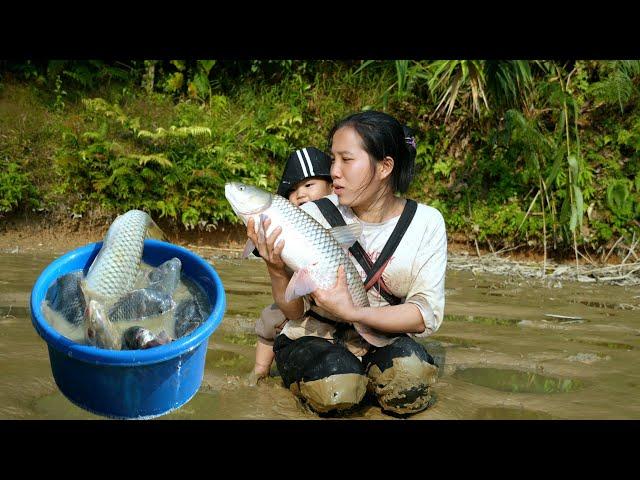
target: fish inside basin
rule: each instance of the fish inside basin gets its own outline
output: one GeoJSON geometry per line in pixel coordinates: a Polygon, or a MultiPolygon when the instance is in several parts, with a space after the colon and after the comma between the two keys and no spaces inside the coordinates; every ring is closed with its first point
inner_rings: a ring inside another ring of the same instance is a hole
{"type": "MultiPolygon", "coordinates": [[[[206,294],[200,286],[184,275],[179,275],[179,277],[170,281],[174,283],[170,297],[172,307],[144,317],[127,318],[123,316],[117,321],[110,321],[119,340],[123,338],[126,331],[136,326],[142,327],[157,336],[163,332],[174,340],[191,332],[197,325],[193,318],[193,305],[196,301],[201,311],[200,320],[206,319],[211,309],[206,294]]],[[[80,308],[84,309],[83,293],[76,287],[72,287],[73,280],[82,278],[82,270],[66,273],[63,283],[59,277],[49,288],[50,293],[42,304],[42,311],[47,322],[62,335],[76,343],[85,344],[85,325],[84,318],[78,319],[74,316],[80,308]],[[64,298],[72,306],[66,309],[61,308],[64,298]],[[70,308],[75,312],[69,315],[70,308]]],[[[157,268],[141,261],[139,273],[133,288],[133,292],[138,292],[149,285],[149,280],[153,281],[157,268]]],[[[120,315],[122,302],[120,299],[104,306],[115,316],[120,315]]],[[[132,297],[138,303],[129,309],[141,311],[141,302],[138,298],[132,297]]]]}

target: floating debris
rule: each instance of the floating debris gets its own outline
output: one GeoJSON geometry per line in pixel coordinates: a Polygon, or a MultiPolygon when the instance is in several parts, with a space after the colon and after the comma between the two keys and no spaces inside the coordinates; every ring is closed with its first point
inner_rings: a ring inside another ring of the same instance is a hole
{"type": "Polygon", "coordinates": [[[579,353],[569,357],[566,359],[570,361],[575,361],[583,363],[590,364],[600,360],[610,360],[611,357],[607,355],[605,356],[601,356],[596,354],[590,353],[579,353]]]}
{"type": "Polygon", "coordinates": [[[618,264],[599,267],[594,265],[581,265],[577,268],[573,266],[553,264],[548,261],[544,272],[540,263],[534,262],[520,262],[498,256],[497,254],[489,254],[478,257],[449,253],[447,267],[452,270],[468,270],[475,274],[486,273],[522,278],[535,278],[553,282],[548,286],[554,286],[560,279],[585,283],[604,283],[622,286],[633,286],[640,285],[640,262],[618,264]]]}
{"type": "Polygon", "coordinates": [[[582,317],[573,316],[569,316],[554,314],[549,314],[545,313],[544,315],[547,317],[555,318],[557,319],[576,320],[581,320],[584,318],[582,317]]]}

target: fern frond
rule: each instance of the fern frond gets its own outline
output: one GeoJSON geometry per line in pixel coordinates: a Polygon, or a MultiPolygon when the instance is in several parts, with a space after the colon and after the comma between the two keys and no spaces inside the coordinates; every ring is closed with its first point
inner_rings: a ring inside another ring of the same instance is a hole
{"type": "Polygon", "coordinates": [[[97,180],[93,182],[94,189],[99,192],[103,190],[112,184],[117,178],[136,173],[127,166],[122,166],[113,170],[113,171],[110,177],[97,180]]]}
{"type": "Polygon", "coordinates": [[[210,138],[212,135],[211,129],[207,127],[195,126],[183,127],[177,128],[172,126],[170,130],[179,136],[203,136],[208,135],[210,138]]]}
{"type": "Polygon", "coordinates": [[[618,68],[622,71],[631,79],[635,77],[640,75],[640,60],[623,60],[617,62],[618,68]]]}
{"type": "Polygon", "coordinates": [[[140,173],[142,177],[148,180],[155,180],[157,176],[157,174],[154,170],[145,167],[140,173]]]}
{"type": "Polygon", "coordinates": [[[158,129],[157,129],[156,133],[145,130],[139,130],[137,134],[138,138],[150,138],[156,140],[154,139],[162,138],[162,132],[160,132],[161,129],[164,133],[164,129],[160,128],[158,129]]]}
{"type": "Polygon", "coordinates": [[[132,154],[131,157],[139,161],[139,165],[143,166],[150,162],[155,163],[163,167],[171,167],[173,166],[172,162],[162,155],[160,154],[143,155],[137,154],[132,154]]]}
{"type": "Polygon", "coordinates": [[[93,141],[102,140],[104,137],[102,133],[103,132],[95,131],[89,131],[82,133],[81,138],[85,140],[93,141]]]}
{"type": "Polygon", "coordinates": [[[79,73],[74,71],[64,70],[62,74],[74,80],[79,83],[84,87],[88,87],[91,86],[91,74],[86,68],[82,68],[79,73]]]}
{"type": "Polygon", "coordinates": [[[108,177],[110,178],[104,178],[93,182],[93,187],[95,191],[100,192],[102,191],[108,186],[112,183],[112,177],[108,177]]]}
{"type": "Polygon", "coordinates": [[[210,138],[212,134],[211,128],[198,126],[180,127],[171,126],[169,130],[167,130],[161,127],[157,128],[155,133],[145,130],[138,131],[138,138],[143,137],[150,138],[154,140],[160,140],[168,138],[185,138],[191,136],[195,137],[208,135],[210,138]]]}
{"type": "Polygon", "coordinates": [[[602,101],[607,104],[619,104],[622,113],[624,113],[624,107],[629,101],[633,93],[633,84],[630,78],[623,70],[620,69],[613,72],[605,79],[592,85],[591,92],[597,100],[602,101]]]}
{"type": "Polygon", "coordinates": [[[505,117],[505,129],[509,132],[511,140],[516,142],[529,151],[537,151],[545,154],[549,146],[547,139],[537,127],[533,121],[527,120],[521,112],[517,110],[511,109],[506,112],[505,117]]]}
{"type": "Polygon", "coordinates": [[[607,203],[610,209],[615,213],[623,213],[626,209],[630,194],[628,182],[625,180],[619,180],[610,184],[607,190],[607,203]]]}
{"type": "Polygon", "coordinates": [[[91,112],[116,121],[125,127],[134,131],[137,131],[139,127],[139,118],[130,119],[122,110],[118,105],[112,105],[101,98],[97,97],[92,99],[82,99],[82,103],[87,110],[91,112]]]}

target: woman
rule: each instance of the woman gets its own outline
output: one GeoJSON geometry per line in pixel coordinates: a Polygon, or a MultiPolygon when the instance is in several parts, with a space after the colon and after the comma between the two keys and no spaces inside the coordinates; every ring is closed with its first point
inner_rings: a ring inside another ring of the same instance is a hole
{"type": "MultiPolygon", "coordinates": [[[[346,117],[333,128],[329,138],[332,160],[331,173],[335,193],[320,201],[307,203],[301,207],[327,228],[331,226],[326,198],[335,206],[345,224],[360,222],[364,230],[357,243],[362,247],[354,262],[368,289],[369,307],[355,308],[347,288],[344,271],[339,267],[337,284],[329,290],[317,290],[310,295],[286,302],[284,294],[290,278],[280,257],[284,240],[276,241],[281,230],[277,227],[268,238],[255,233],[252,220],[247,226],[247,233],[266,262],[275,301],[289,321],[274,342],[276,364],[286,386],[305,400],[318,412],[347,409],[359,403],[367,390],[375,395],[383,410],[400,414],[414,413],[429,407],[430,387],[438,376],[431,355],[412,337],[425,337],[435,332],[442,322],[444,307],[444,282],[446,263],[446,233],[442,215],[434,208],[405,199],[395,194],[406,192],[413,177],[415,152],[415,143],[397,120],[384,112],[366,111],[346,117]],[[357,322],[374,330],[387,340],[372,345],[361,338],[353,327],[357,322]],[[398,245],[393,248],[384,248],[393,241],[398,245]]],[[[267,218],[264,222],[265,231],[271,223],[267,218]]]]}

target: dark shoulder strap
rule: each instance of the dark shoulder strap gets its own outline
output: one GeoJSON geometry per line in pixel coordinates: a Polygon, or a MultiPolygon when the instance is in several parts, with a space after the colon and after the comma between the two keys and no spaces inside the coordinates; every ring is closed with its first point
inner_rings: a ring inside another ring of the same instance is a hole
{"type": "MultiPolygon", "coordinates": [[[[371,260],[358,241],[349,250],[362,267],[367,275],[365,286],[375,276],[380,274],[379,270],[385,266],[388,260],[398,246],[413,218],[417,209],[417,202],[411,199],[407,199],[402,213],[390,237],[376,261],[373,265],[371,260]]],[[[331,226],[334,227],[346,224],[337,207],[327,197],[314,201],[331,226]]],[[[394,305],[400,303],[400,299],[385,289],[380,287],[380,282],[376,282],[376,288],[380,293],[390,304],[394,305]]]]}
{"type": "Polygon", "coordinates": [[[396,249],[403,237],[414,216],[417,209],[417,203],[413,200],[407,199],[402,213],[393,231],[379,256],[368,273],[367,278],[364,283],[366,285],[382,266],[386,264],[387,261],[396,249]]]}
{"type": "MultiPolygon", "coordinates": [[[[325,197],[314,201],[331,227],[342,226],[347,225],[341,213],[332,201],[325,197]]],[[[348,249],[368,275],[373,264],[359,242],[357,241],[348,249]]]]}
{"type": "MultiPolygon", "coordinates": [[[[347,225],[335,204],[334,205],[327,197],[314,201],[329,224],[333,227],[347,225]]],[[[374,265],[370,258],[359,242],[357,241],[348,249],[361,266],[367,275],[367,279],[371,279],[376,271],[372,269],[374,265]]],[[[381,282],[376,282],[375,287],[383,298],[391,305],[399,304],[401,300],[381,286],[381,282]]]]}
{"type": "MultiPolygon", "coordinates": [[[[320,199],[313,201],[318,207],[325,218],[332,227],[341,226],[347,225],[344,219],[337,208],[332,201],[325,197],[320,199]]],[[[258,252],[257,248],[254,248],[253,254],[259,257],[260,256],[258,252]]],[[[365,267],[365,270],[368,274],[368,271],[365,267]]]]}
{"type": "Polygon", "coordinates": [[[320,199],[313,201],[318,207],[325,218],[332,227],[341,226],[347,225],[338,209],[332,201],[328,198],[325,197],[320,199]]]}

